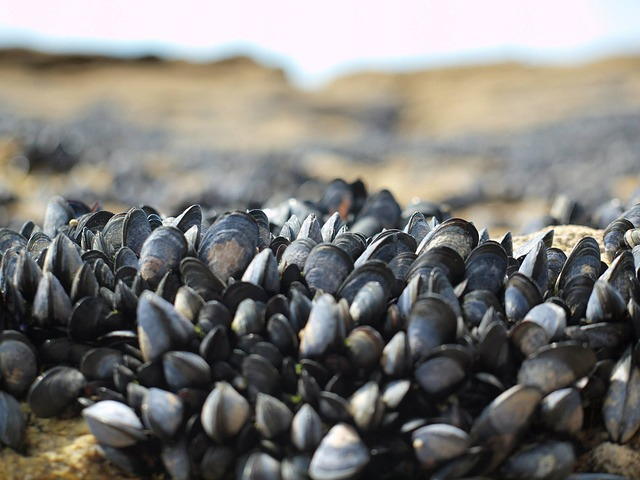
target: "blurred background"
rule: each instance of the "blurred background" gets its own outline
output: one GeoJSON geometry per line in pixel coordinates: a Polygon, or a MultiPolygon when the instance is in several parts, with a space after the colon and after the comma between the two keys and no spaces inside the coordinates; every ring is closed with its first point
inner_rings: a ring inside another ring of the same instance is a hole
{"type": "Polygon", "coordinates": [[[48,197],[60,194],[116,211],[147,203],[170,215],[193,203],[220,209],[273,204],[291,195],[318,200],[325,182],[341,177],[348,181],[362,179],[370,192],[388,188],[403,207],[416,198],[447,204],[452,214],[471,220],[497,235],[509,229],[518,234],[554,223],[579,222],[601,227],[605,219],[635,200],[640,179],[640,4],[632,0],[507,1],[435,0],[384,2],[326,0],[322,2],[274,1],[199,2],[48,0],[0,1],[0,225],[19,226],[26,218],[41,222],[48,197]]]}

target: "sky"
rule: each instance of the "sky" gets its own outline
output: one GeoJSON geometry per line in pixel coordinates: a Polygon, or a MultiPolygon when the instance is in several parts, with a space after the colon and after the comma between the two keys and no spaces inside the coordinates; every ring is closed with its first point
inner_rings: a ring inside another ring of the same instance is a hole
{"type": "Polygon", "coordinates": [[[338,75],[364,69],[403,70],[511,60],[542,63],[577,63],[615,54],[640,53],[640,0],[397,0],[393,1],[365,0],[208,0],[0,0],[0,47],[26,47],[53,52],[96,53],[122,56],[153,55],[197,61],[209,61],[237,54],[249,54],[266,65],[283,67],[292,81],[302,87],[319,86],[338,75]]]}

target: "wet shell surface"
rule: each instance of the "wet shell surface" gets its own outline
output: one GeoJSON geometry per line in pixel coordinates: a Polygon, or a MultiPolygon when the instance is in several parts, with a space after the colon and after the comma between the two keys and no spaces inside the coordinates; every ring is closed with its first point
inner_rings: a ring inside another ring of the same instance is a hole
{"type": "MultiPolygon", "coordinates": [[[[107,462],[129,475],[192,478],[343,479],[356,478],[566,478],[579,468],[585,429],[601,432],[611,442],[632,446],[640,429],[640,290],[634,230],[618,218],[604,256],[602,242],[588,235],[576,240],[574,249],[556,247],[551,229],[518,246],[510,234],[498,241],[462,218],[450,218],[443,207],[403,212],[388,190],[367,196],[363,184],[332,183],[318,202],[289,201],[277,208],[211,214],[194,204],[172,218],[143,205],[122,213],[98,213],[57,196],[50,202],[42,229],[34,224],[20,232],[0,228],[0,408],[0,443],[8,450],[25,451],[28,415],[40,418],[82,417],[107,462]]],[[[568,478],[589,478],[584,471],[568,478]]],[[[629,208],[626,215],[635,220],[635,209],[629,208]]]]}

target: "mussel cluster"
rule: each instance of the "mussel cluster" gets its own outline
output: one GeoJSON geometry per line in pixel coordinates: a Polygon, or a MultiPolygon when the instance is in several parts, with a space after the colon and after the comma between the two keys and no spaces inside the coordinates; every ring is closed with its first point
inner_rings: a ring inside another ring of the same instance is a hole
{"type": "Polygon", "coordinates": [[[28,221],[19,232],[0,228],[0,289],[2,293],[0,348],[0,444],[19,450],[24,444],[25,420],[18,400],[24,399],[38,418],[81,413],[108,460],[133,475],[163,472],[172,478],[241,479],[452,478],[470,477],[588,479],[590,474],[572,474],[581,448],[579,433],[586,428],[606,428],[612,442],[627,443],[640,428],[640,245],[640,204],[631,207],[610,225],[603,238],[607,265],[594,238],[582,238],[568,256],[553,245],[552,229],[514,250],[510,233],[497,242],[462,218],[452,218],[437,205],[421,201],[403,211],[388,190],[367,195],[363,184],[335,180],[317,202],[288,201],[269,208],[215,214],[194,204],[175,217],[164,217],[147,205],[116,214],[56,196],[49,202],[42,227],[28,221]]]}

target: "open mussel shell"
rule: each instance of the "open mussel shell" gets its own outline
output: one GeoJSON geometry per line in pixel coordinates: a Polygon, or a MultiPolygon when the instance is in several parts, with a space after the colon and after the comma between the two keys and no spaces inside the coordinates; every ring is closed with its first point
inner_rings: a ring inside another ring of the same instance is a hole
{"type": "Polygon", "coordinates": [[[314,480],[340,480],[355,477],[364,469],[369,462],[370,458],[369,450],[353,427],[344,423],[338,423],[330,429],[314,453],[309,468],[309,476],[314,480]]]}
{"type": "Polygon", "coordinates": [[[259,228],[254,218],[245,212],[235,211],[223,215],[207,230],[201,241],[198,256],[210,268],[214,274],[226,282],[230,277],[240,278],[256,253],[259,236],[259,228]]]}
{"type": "Polygon", "coordinates": [[[131,446],[145,440],[146,436],[142,423],[132,408],[120,402],[109,400],[105,400],[94,404],[84,409],[82,413],[92,434],[95,436],[99,443],[107,446],[119,448],[131,446]]]}
{"type": "Polygon", "coordinates": [[[26,420],[20,406],[19,402],[10,394],[0,390],[0,445],[7,446],[15,450],[19,450],[23,447],[26,428],[26,420]]]}
{"type": "Polygon", "coordinates": [[[21,247],[14,247],[6,251],[1,258],[0,279],[0,292],[5,293],[10,286],[13,286],[13,280],[17,274],[18,259],[21,251],[21,247]]]}
{"type": "Polygon", "coordinates": [[[239,393],[228,382],[218,382],[215,387],[208,396],[204,404],[200,415],[202,426],[208,436],[218,443],[223,443],[236,436],[244,426],[249,419],[250,415],[250,406],[247,400],[239,393]]]}
{"type": "Polygon", "coordinates": [[[181,261],[186,256],[188,249],[188,245],[183,233],[175,227],[162,226],[155,229],[147,238],[141,248],[139,260],[139,271],[142,278],[146,281],[155,289],[168,272],[177,272],[181,261]]]}
{"type": "Polygon", "coordinates": [[[27,251],[33,259],[37,262],[39,266],[42,266],[47,250],[51,243],[51,238],[46,235],[40,231],[33,234],[29,239],[26,246],[27,251]]]}
{"type": "Polygon", "coordinates": [[[568,256],[560,249],[556,247],[546,248],[547,254],[548,278],[547,290],[553,292],[559,275],[568,256]]]}
{"type": "Polygon", "coordinates": [[[62,366],[56,366],[46,371],[37,378],[31,386],[28,393],[27,401],[31,409],[35,415],[41,418],[47,418],[61,414],[66,409],[77,399],[80,393],[85,386],[87,381],[83,374],[75,368],[62,366]]]}
{"type": "Polygon", "coordinates": [[[596,355],[592,350],[580,344],[568,341],[552,344],[541,348],[525,359],[520,368],[518,375],[518,384],[538,387],[542,393],[547,394],[558,389],[570,386],[577,380],[589,374],[596,362],[596,355]]]}

